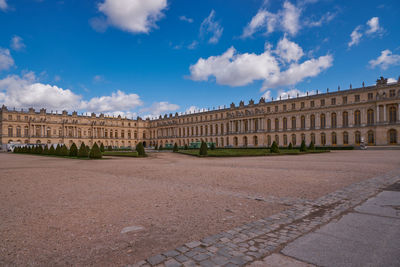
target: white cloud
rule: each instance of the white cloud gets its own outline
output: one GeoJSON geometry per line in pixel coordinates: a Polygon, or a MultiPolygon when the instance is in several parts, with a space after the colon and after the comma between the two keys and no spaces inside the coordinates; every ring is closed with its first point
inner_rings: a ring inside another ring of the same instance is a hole
{"type": "MultiPolygon", "coordinates": [[[[106,15],[107,19],[107,24],[113,25],[123,30],[134,33],[149,33],[152,28],[157,28],[156,22],[164,16],[163,10],[167,8],[167,0],[145,0],[147,1],[139,0],[106,0],[98,5],[98,10],[106,15]]],[[[104,20],[103,22],[101,18],[95,18],[91,20],[91,25],[97,30],[105,30],[104,20]]]]}
{"type": "Polygon", "coordinates": [[[184,16],[180,16],[179,18],[181,21],[185,21],[189,23],[193,23],[193,19],[191,18],[189,18],[183,15],[184,16]]]}
{"type": "Polygon", "coordinates": [[[6,0],[0,0],[0,9],[2,10],[6,10],[8,7],[6,0]]]}
{"type": "Polygon", "coordinates": [[[14,66],[14,61],[10,53],[9,49],[4,49],[0,47],[0,71],[4,70],[8,70],[10,67],[14,66]]]}
{"type": "Polygon", "coordinates": [[[369,27],[369,29],[365,32],[368,34],[372,34],[377,32],[381,30],[381,28],[379,24],[379,19],[378,17],[374,17],[370,19],[367,23],[367,24],[369,27]]]}
{"type": "Polygon", "coordinates": [[[388,78],[388,81],[386,82],[391,83],[395,83],[398,81],[394,78],[388,78]]]}
{"type": "Polygon", "coordinates": [[[93,78],[93,82],[97,83],[102,82],[106,79],[103,78],[105,77],[101,75],[95,75],[93,78]]]}
{"type": "Polygon", "coordinates": [[[262,96],[264,99],[268,101],[269,99],[270,101],[272,97],[271,96],[271,91],[269,90],[267,90],[262,96]]]}
{"type": "Polygon", "coordinates": [[[198,41],[194,40],[196,41],[194,41],[186,47],[189,49],[190,50],[196,49],[198,45],[198,41]]]}
{"type": "MultiPolygon", "coordinates": [[[[270,46],[266,46],[266,50],[260,54],[248,53],[238,54],[234,47],[229,48],[226,52],[218,56],[211,56],[206,59],[200,58],[195,64],[190,66],[190,78],[195,81],[208,81],[210,77],[215,77],[216,83],[223,85],[236,86],[244,86],[258,80],[263,81],[263,85],[262,90],[279,86],[293,85],[308,77],[315,77],[324,70],[332,66],[333,58],[330,54],[314,59],[309,59],[300,64],[297,62],[303,54],[302,49],[296,44],[287,40],[283,41],[289,49],[281,49],[277,52],[269,50],[270,46]],[[284,61],[293,62],[287,66],[279,63],[279,57],[283,57],[284,61]],[[278,53],[278,58],[277,58],[271,53],[278,53]]],[[[282,43],[281,47],[286,47],[282,43]]]]}
{"type": "Polygon", "coordinates": [[[17,51],[23,50],[26,47],[24,43],[23,44],[23,39],[20,37],[16,35],[14,35],[11,40],[11,48],[17,51]]]}
{"type": "Polygon", "coordinates": [[[300,21],[299,20],[302,10],[289,2],[290,1],[285,1],[283,5],[283,9],[279,11],[275,14],[268,11],[263,7],[259,9],[256,15],[252,19],[246,27],[244,28],[242,36],[244,38],[252,36],[253,34],[261,29],[266,28],[266,33],[271,33],[276,30],[280,30],[293,36],[297,34],[301,27],[300,21]]]}
{"type": "Polygon", "coordinates": [[[146,117],[153,118],[163,114],[175,111],[179,109],[179,107],[178,105],[169,103],[170,102],[156,102],[154,103],[149,107],[141,109],[141,112],[146,112],[150,114],[146,115],[144,116],[146,117]]]}
{"type": "Polygon", "coordinates": [[[377,59],[371,60],[369,62],[371,68],[374,68],[378,66],[382,69],[385,70],[391,65],[400,65],[400,55],[394,54],[389,50],[388,49],[386,50],[381,51],[381,54],[377,59]]]}
{"type": "Polygon", "coordinates": [[[302,49],[299,45],[295,43],[290,41],[284,35],[284,38],[279,41],[275,53],[279,55],[280,58],[289,63],[293,61],[297,62],[304,54],[303,50],[302,49]]]}
{"type": "Polygon", "coordinates": [[[375,33],[381,33],[385,30],[379,25],[379,19],[378,17],[374,17],[367,21],[366,25],[358,25],[352,32],[350,36],[352,40],[348,43],[348,47],[359,44],[359,43],[364,35],[368,35],[373,37],[375,33]]]}
{"type": "Polygon", "coordinates": [[[80,107],[82,109],[89,110],[95,112],[109,113],[123,110],[128,111],[136,108],[142,105],[142,102],[137,94],[127,94],[119,90],[116,92],[114,92],[109,96],[94,97],[87,101],[82,101],[80,107]]]}
{"type": "Polygon", "coordinates": [[[218,43],[219,40],[223,32],[223,27],[218,23],[220,22],[215,21],[215,12],[216,11],[212,10],[207,18],[201,23],[200,30],[200,37],[204,38],[207,34],[211,36],[209,40],[208,41],[209,43],[214,44],[218,43]]]}
{"type": "Polygon", "coordinates": [[[325,15],[321,16],[322,17],[318,20],[314,21],[307,19],[305,21],[305,25],[309,27],[321,27],[323,24],[328,23],[334,19],[336,17],[337,13],[327,12],[325,15]]]}

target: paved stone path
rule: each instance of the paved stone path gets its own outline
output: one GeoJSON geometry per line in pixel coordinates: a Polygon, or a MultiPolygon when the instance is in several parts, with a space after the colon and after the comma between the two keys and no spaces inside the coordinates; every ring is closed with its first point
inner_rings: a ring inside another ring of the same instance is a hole
{"type": "MultiPolygon", "coordinates": [[[[268,258],[272,261],[281,261],[283,256],[274,254],[281,249],[288,243],[305,234],[325,224],[334,218],[353,208],[370,197],[376,195],[382,188],[400,181],[400,168],[387,173],[352,185],[324,196],[314,201],[307,200],[303,201],[294,201],[288,198],[286,203],[293,206],[282,212],[266,218],[258,220],[230,230],[195,241],[187,243],[173,250],[156,255],[130,266],[150,267],[155,266],[159,267],[200,266],[242,266],[246,265],[261,266],[263,260],[268,258]]],[[[257,200],[269,202],[278,200],[273,198],[261,199],[250,197],[257,200]]],[[[297,266],[310,266],[299,262],[297,266]]]]}

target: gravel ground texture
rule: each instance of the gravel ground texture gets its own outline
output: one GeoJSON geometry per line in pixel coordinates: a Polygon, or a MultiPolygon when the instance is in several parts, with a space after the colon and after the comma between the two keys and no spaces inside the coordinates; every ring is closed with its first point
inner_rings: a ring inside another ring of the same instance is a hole
{"type": "Polygon", "coordinates": [[[170,153],[153,153],[147,158],[113,158],[89,161],[16,154],[0,153],[0,265],[37,266],[63,266],[67,265],[82,266],[92,265],[103,266],[119,266],[138,261],[188,242],[275,214],[297,203],[308,200],[313,200],[349,185],[395,169],[400,165],[400,151],[392,150],[370,151],[336,151],[329,153],[292,156],[227,158],[200,158],[170,153]]]}

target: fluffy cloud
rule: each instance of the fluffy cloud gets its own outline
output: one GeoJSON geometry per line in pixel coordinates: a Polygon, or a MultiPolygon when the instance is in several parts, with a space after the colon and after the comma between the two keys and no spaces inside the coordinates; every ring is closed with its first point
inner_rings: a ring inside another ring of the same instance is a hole
{"type": "Polygon", "coordinates": [[[155,103],[154,103],[149,107],[141,109],[141,112],[145,112],[149,113],[149,115],[145,115],[145,117],[153,118],[154,117],[159,117],[157,116],[164,114],[162,113],[167,113],[178,110],[179,108],[179,106],[175,104],[173,104],[166,102],[157,102],[155,103]]]}
{"type": "Polygon", "coordinates": [[[23,50],[26,47],[24,43],[23,44],[23,39],[20,37],[15,35],[15,36],[12,37],[11,42],[11,48],[17,51],[23,50]]]}
{"type": "Polygon", "coordinates": [[[5,70],[7,70],[14,65],[14,61],[12,57],[11,56],[9,49],[4,49],[0,47],[0,71],[5,70]]]}
{"type": "Polygon", "coordinates": [[[288,1],[285,1],[283,5],[283,9],[279,11],[276,14],[269,12],[263,8],[261,8],[244,29],[242,36],[244,38],[252,36],[253,34],[261,29],[266,28],[267,33],[275,32],[273,31],[277,30],[281,30],[292,35],[296,35],[299,30],[301,26],[299,20],[301,13],[301,9],[292,4],[288,1]]]}
{"type": "Polygon", "coordinates": [[[394,54],[389,50],[388,49],[382,51],[380,56],[376,59],[370,60],[369,63],[371,68],[374,68],[378,66],[382,69],[385,70],[391,65],[400,65],[400,55],[394,54]]]}
{"type": "Polygon", "coordinates": [[[96,30],[101,31],[105,30],[106,25],[110,24],[123,30],[135,33],[148,33],[153,28],[157,28],[156,22],[164,16],[163,10],[167,8],[167,0],[148,0],[144,1],[140,0],[106,0],[98,5],[98,10],[104,14],[107,18],[106,23],[100,18],[95,18],[91,20],[91,24],[96,30]]]}
{"type": "Polygon", "coordinates": [[[394,78],[388,78],[388,81],[386,82],[391,83],[395,83],[398,81],[394,78]]]}
{"type": "Polygon", "coordinates": [[[6,10],[8,7],[6,0],[0,0],[0,9],[2,10],[6,10]]]}
{"type": "Polygon", "coordinates": [[[193,23],[193,19],[191,18],[189,18],[183,15],[184,16],[180,16],[179,18],[181,21],[185,21],[189,23],[193,23]]]}
{"type": "Polygon", "coordinates": [[[351,47],[358,44],[361,40],[363,36],[367,35],[368,36],[374,36],[374,34],[381,33],[383,32],[383,28],[379,25],[379,19],[378,17],[374,17],[367,21],[366,25],[358,25],[352,32],[350,36],[352,40],[348,43],[348,47],[351,47]]]}
{"type": "Polygon", "coordinates": [[[279,86],[293,85],[303,80],[308,77],[314,77],[332,65],[333,58],[330,54],[314,59],[310,59],[300,63],[296,62],[303,56],[303,50],[296,44],[286,39],[286,37],[279,42],[277,50],[273,51],[268,44],[264,52],[260,54],[246,53],[241,54],[236,51],[234,47],[229,48],[226,52],[218,56],[211,56],[206,59],[200,58],[195,64],[190,66],[191,79],[195,81],[207,81],[211,77],[215,77],[216,83],[223,85],[236,86],[244,86],[258,80],[263,81],[263,85],[262,90],[279,86]],[[282,60],[286,61],[290,65],[280,64],[282,60]]]}
{"type": "Polygon", "coordinates": [[[81,101],[80,109],[89,110],[94,112],[103,113],[111,113],[116,111],[127,110],[131,110],[136,108],[142,105],[142,102],[137,94],[127,94],[119,90],[116,92],[114,92],[109,96],[94,97],[87,101],[81,101]]]}
{"type": "Polygon", "coordinates": [[[204,38],[208,35],[211,37],[208,41],[209,43],[214,44],[218,43],[219,40],[223,32],[223,27],[218,23],[220,22],[215,21],[215,12],[216,11],[212,10],[207,18],[201,23],[200,30],[200,37],[204,38]]]}

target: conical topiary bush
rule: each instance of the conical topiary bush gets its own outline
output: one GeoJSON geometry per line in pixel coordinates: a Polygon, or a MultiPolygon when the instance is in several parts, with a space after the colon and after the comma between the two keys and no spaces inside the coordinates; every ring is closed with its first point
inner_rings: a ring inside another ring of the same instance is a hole
{"type": "Polygon", "coordinates": [[[78,151],[78,157],[88,157],[88,152],[86,148],[86,146],[83,141],[78,151]]]}
{"type": "Polygon", "coordinates": [[[200,148],[199,155],[203,156],[207,156],[208,154],[208,149],[207,144],[203,141],[202,140],[200,148]]]}
{"type": "Polygon", "coordinates": [[[99,147],[98,147],[97,143],[94,143],[93,147],[92,148],[89,153],[89,158],[94,159],[98,159],[102,158],[102,154],[99,147]]]}
{"type": "Polygon", "coordinates": [[[77,157],[78,155],[78,149],[75,143],[73,143],[70,148],[69,152],[69,156],[72,157],[77,157]]]}
{"type": "Polygon", "coordinates": [[[136,151],[137,151],[139,156],[145,156],[146,154],[145,155],[145,150],[142,142],[139,142],[136,146],[136,151]]]}
{"type": "Polygon", "coordinates": [[[272,153],[279,153],[279,148],[276,142],[274,141],[271,146],[270,151],[272,153]]]}

